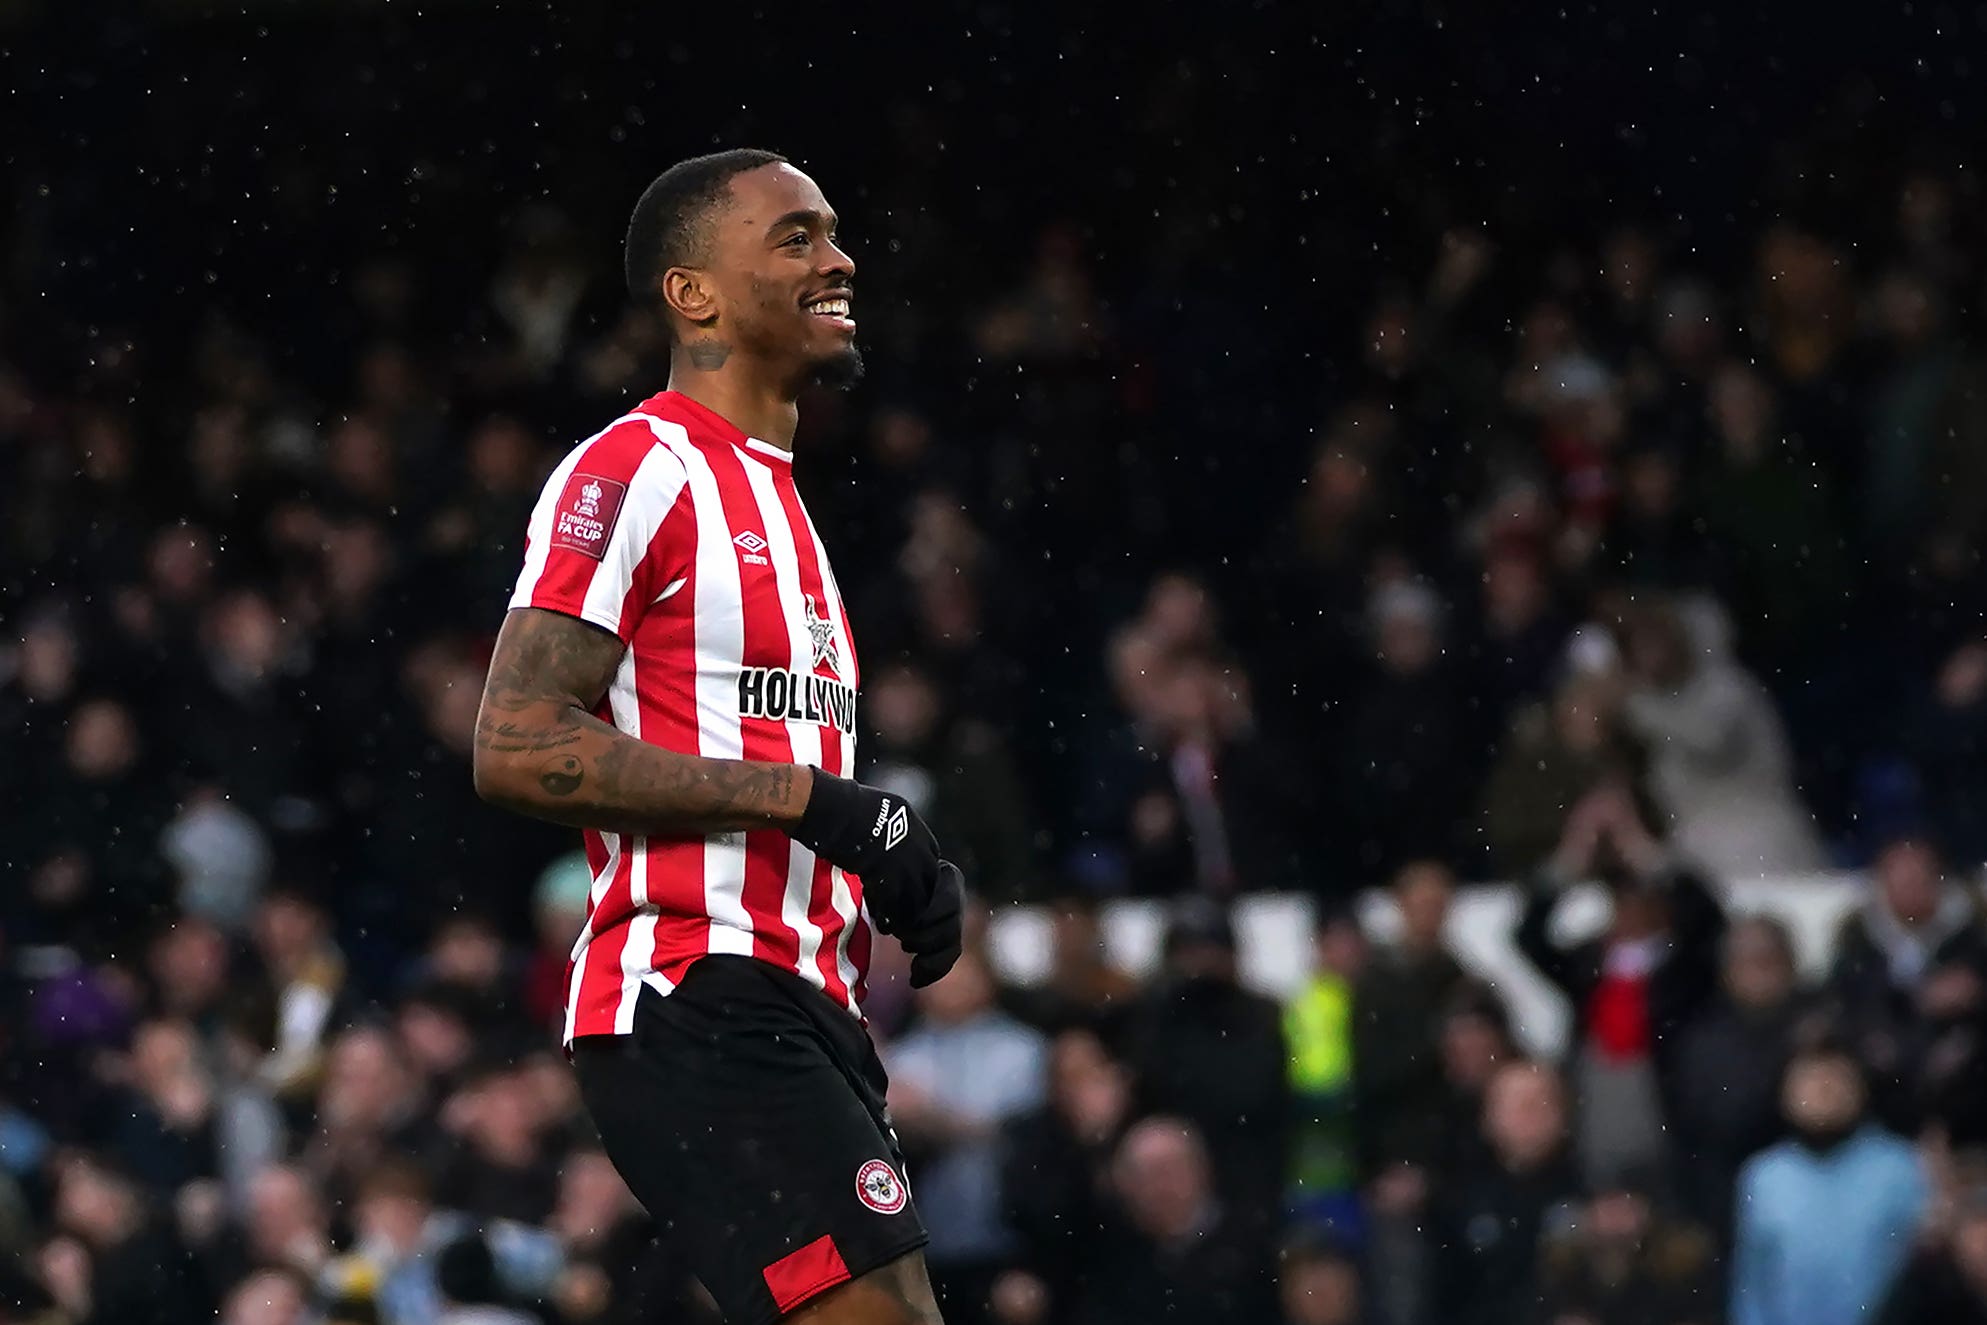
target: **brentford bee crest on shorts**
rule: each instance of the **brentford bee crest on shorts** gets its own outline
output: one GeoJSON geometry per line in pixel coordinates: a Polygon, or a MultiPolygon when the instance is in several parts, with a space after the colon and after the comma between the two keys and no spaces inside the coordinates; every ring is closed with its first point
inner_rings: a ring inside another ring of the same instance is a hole
{"type": "Polygon", "coordinates": [[[907,1189],[891,1165],[882,1159],[873,1159],[864,1163],[858,1171],[856,1179],[857,1196],[863,1205],[880,1214],[893,1215],[905,1209],[908,1198],[907,1189]]]}

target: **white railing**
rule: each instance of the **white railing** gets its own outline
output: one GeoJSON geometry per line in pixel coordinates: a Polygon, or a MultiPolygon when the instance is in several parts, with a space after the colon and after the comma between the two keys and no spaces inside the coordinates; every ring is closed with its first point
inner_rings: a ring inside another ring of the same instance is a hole
{"type": "MultiPolygon", "coordinates": [[[[1481,884],[1459,888],[1448,926],[1448,939],[1461,964],[1503,996],[1521,1044],[1535,1053],[1558,1054],[1567,1042],[1570,1015],[1564,999],[1525,962],[1512,941],[1522,905],[1521,889],[1512,884],[1481,884]]],[[[1791,931],[1804,974],[1818,980],[1827,971],[1835,936],[1845,914],[1860,900],[1865,885],[1860,874],[1825,874],[1737,883],[1724,891],[1732,914],[1761,912],[1777,916],[1791,931]]],[[[1278,998],[1299,988],[1312,966],[1312,902],[1304,896],[1264,894],[1238,899],[1234,913],[1242,981],[1255,990],[1278,998]]],[[[1007,978],[1024,985],[1040,981],[1048,970],[1050,919],[1046,910],[1022,907],[997,909],[989,932],[995,963],[1007,978]]],[[[1120,900],[1104,904],[1101,927],[1111,959],[1132,973],[1145,974],[1157,967],[1167,911],[1162,901],[1120,900]]],[[[1555,918],[1555,932],[1568,941],[1597,932],[1606,922],[1609,904],[1598,885],[1571,889],[1555,918]]],[[[1374,889],[1360,897],[1356,910],[1367,933],[1384,939],[1399,923],[1389,895],[1374,889]]]]}

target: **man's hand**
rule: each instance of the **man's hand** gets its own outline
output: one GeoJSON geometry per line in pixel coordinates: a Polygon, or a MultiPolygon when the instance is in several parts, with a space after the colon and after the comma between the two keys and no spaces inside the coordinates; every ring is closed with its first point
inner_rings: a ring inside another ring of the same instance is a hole
{"type": "Polygon", "coordinates": [[[896,937],[913,956],[911,984],[920,988],[941,978],[960,954],[963,919],[963,878],[956,867],[941,859],[934,835],[903,797],[833,775],[814,768],[809,798],[790,836],[832,864],[860,878],[870,912],[882,933],[896,937]]]}

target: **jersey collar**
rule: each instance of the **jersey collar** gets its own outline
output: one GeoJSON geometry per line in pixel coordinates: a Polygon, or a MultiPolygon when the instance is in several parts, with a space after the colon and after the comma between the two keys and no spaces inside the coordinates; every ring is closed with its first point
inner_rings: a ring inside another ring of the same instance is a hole
{"type": "Polygon", "coordinates": [[[679,392],[665,391],[644,404],[653,404],[667,401],[681,411],[697,418],[714,433],[735,447],[749,452],[759,458],[772,462],[790,466],[792,462],[791,452],[746,434],[730,421],[702,404],[679,392]]]}

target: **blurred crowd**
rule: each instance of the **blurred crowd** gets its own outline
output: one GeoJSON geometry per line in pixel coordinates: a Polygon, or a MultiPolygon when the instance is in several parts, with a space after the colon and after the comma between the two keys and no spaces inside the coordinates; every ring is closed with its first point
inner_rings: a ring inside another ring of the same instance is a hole
{"type": "MultiPolygon", "coordinates": [[[[1840,152],[1856,205],[1747,212],[1741,241],[1708,255],[1678,219],[1404,207],[1396,253],[1333,284],[1328,370],[1248,303],[1230,216],[1178,209],[1131,241],[1067,220],[977,232],[932,192],[948,158],[940,119],[909,105],[886,122],[895,158],[825,184],[856,256],[869,381],[805,405],[799,479],[848,591],[865,667],[861,775],[917,802],[987,908],[1037,902],[1056,917],[1048,982],[1009,986],[978,941],[948,979],[912,998],[887,953],[870,1010],[953,1325],[1470,1325],[1816,1325],[1987,1320],[1987,941],[1973,875],[1987,855],[1987,343],[1983,204],[1971,172],[1840,152]],[[1524,1057],[1497,991],[1472,982],[1448,946],[1455,879],[1521,880],[1530,900],[1514,940],[1575,1011],[1564,1062],[1524,1057]],[[1270,889],[1317,902],[1316,977],[1284,1007],[1237,985],[1229,900],[1270,889]],[[1818,984],[1800,979],[1787,933],[1732,903],[1733,884],[1839,868],[1869,879],[1818,984]],[[1103,961],[1095,907],[1133,894],[1172,908],[1162,971],[1140,981],[1103,961]],[[1563,889],[1598,878],[1613,915],[1599,937],[1569,945],[1554,916],[1563,889]],[[1378,943],[1350,920],[1353,897],[1379,886],[1399,902],[1400,934],[1378,943]],[[960,282],[963,251],[987,259],[983,286],[960,282]]],[[[205,275],[146,280],[110,260],[173,230],[127,225],[108,171],[20,193],[0,227],[0,724],[11,756],[0,771],[0,1318],[54,1325],[486,1325],[702,1319],[704,1309],[589,1136],[552,1028],[589,881],[570,834],[500,814],[474,798],[468,750],[483,673],[539,482],[566,447],[660,384],[660,328],[623,298],[611,233],[647,166],[591,143],[572,178],[612,186],[606,227],[571,189],[503,196],[472,159],[417,162],[338,211],[324,183],[393,137],[383,118],[316,156],[211,151],[213,171],[272,181],[263,236],[232,233],[205,275]],[[368,207],[414,195],[469,225],[374,237],[368,207]]],[[[1204,83],[1163,73],[1138,95],[1148,127],[1193,123],[1204,83]]]]}

